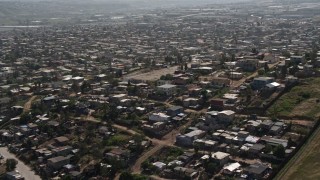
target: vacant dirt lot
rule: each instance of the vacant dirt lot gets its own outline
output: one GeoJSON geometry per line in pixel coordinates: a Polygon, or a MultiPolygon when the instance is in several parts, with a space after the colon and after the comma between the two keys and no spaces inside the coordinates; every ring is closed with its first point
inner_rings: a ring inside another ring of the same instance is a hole
{"type": "Polygon", "coordinates": [[[149,72],[144,73],[140,71],[135,72],[128,74],[124,76],[124,79],[133,79],[145,81],[154,81],[160,79],[161,76],[164,75],[168,74],[172,74],[177,70],[178,66],[173,66],[171,67],[165,68],[157,70],[153,70],[149,72]]]}

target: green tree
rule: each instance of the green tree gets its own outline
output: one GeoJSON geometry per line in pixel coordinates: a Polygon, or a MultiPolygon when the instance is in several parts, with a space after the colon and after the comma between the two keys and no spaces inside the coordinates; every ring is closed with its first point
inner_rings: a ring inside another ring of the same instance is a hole
{"type": "Polygon", "coordinates": [[[207,170],[205,171],[211,174],[215,174],[216,170],[217,171],[219,167],[220,166],[216,163],[211,162],[209,163],[208,164],[205,169],[207,170]]]}
{"type": "Polygon", "coordinates": [[[290,52],[287,51],[283,51],[282,54],[282,56],[287,57],[285,58],[290,58],[291,56],[290,52]]]}
{"type": "Polygon", "coordinates": [[[268,63],[265,63],[264,66],[264,70],[265,72],[269,72],[270,70],[268,63]]]}
{"type": "Polygon", "coordinates": [[[77,83],[73,83],[71,87],[71,89],[75,92],[79,92],[80,88],[78,84],[77,83]]]}
{"type": "Polygon", "coordinates": [[[14,159],[7,159],[6,162],[6,171],[10,171],[9,172],[14,170],[16,167],[16,165],[19,163],[14,159]]]}
{"type": "Polygon", "coordinates": [[[19,123],[22,124],[27,124],[30,120],[31,122],[32,116],[29,112],[24,112],[26,113],[23,113],[20,117],[19,123]]]}
{"type": "Polygon", "coordinates": [[[122,173],[121,174],[119,178],[119,180],[134,180],[134,178],[132,174],[126,171],[122,173]]]}
{"type": "Polygon", "coordinates": [[[185,63],[184,68],[185,71],[188,70],[188,65],[189,64],[185,63]]]}
{"type": "Polygon", "coordinates": [[[236,54],[231,54],[231,61],[234,62],[236,60],[235,55],[236,54]]]}
{"type": "Polygon", "coordinates": [[[284,65],[281,69],[281,73],[282,77],[286,77],[287,73],[287,67],[285,66],[284,65]]]}
{"type": "Polygon", "coordinates": [[[279,145],[275,147],[273,153],[277,158],[284,158],[285,156],[285,150],[284,146],[280,145],[279,145]]]}
{"type": "Polygon", "coordinates": [[[263,69],[259,69],[258,71],[258,75],[261,76],[265,74],[265,70],[263,69]]]}
{"type": "Polygon", "coordinates": [[[207,90],[203,89],[200,93],[201,93],[202,98],[204,102],[205,104],[206,102],[207,101],[209,97],[208,98],[208,94],[207,90]]]}
{"type": "Polygon", "coordinates": [[[91,90],[91,86],[89,82],[85,81],[84,81],[80,87],[82,93],[83,93],[87,92],[91,90]]]}
{"type": "Polygon", "coordinates": [[[264,149],[265,154],[266,153],[270,153],[272,150],[272,146],[268,144],[267,144],[264,149]]]}

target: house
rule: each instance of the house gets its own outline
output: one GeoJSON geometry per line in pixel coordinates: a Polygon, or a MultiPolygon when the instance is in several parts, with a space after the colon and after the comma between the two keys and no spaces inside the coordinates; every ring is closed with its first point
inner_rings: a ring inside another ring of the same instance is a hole
{"type": "Polygon", "coordinates": [[[208,111],[210,112],[206,112],[205,119],[208,123],[213,122],[215,122],[217,120],[217,116],[219,112],[220,111],[208,111]]]}
{"type": "Polygon", "coordinates": [[[188,77],[176,77],[173,81],[174,84],[179,85],[186,85],[188,82],[189,80],[190,82],[190,78],[188,77]]]}
{"type": "Polygon", "coordinates": [[[109,135],[112,133],[110,132],[108,127],[106,126],[100,126],[98,129],[98,133],[101,135],[105,135],[103,136],[109,135]]]}
{"type": "Polygon", "coordinates": [[[290,62],[297,64],[304,63],[305,63],[305,57],[303,56],[291,56],[290,58],[290,62]]]}
{"type": "Polygon", "coordinates": [[[117,95],[113,95],[110,97],[110,101],[116,103],[120,103],[121,100],[127,98],[127,94],[115,94],[117,95]]]}
{"type": "Polygon", "coordinates": [[[197,98],[187,98],[183,100],[183,106],[186,107],[194,106],[198,105],[200,100],[197,98]]]}
{"type": "Polygon", "coordinates": [[[64,136],[59,136],[61,137],[58,137],[54,139],[55,143],[61,146],[66,145],[69,140],[68,138],[64,136]]]}
{"type": "Polygon", "coordinates": [[[231,110],[223,110],[225,111],[221,111],[217,113],[217,117],[219,121],[219,122],[224,123],[228,123],[232,122],[235,116],[235,112],[231,110]]]}
{"type": "Polygon", "coordinates": [[[57,99],[56,96],[48,96],[44,98],[43,97],[42,101],[45,105],[50,106],[55,103],[56,99],[57,99]]]}
{"type": "Polygon", "coordinates": [[[193,158],[195,154],[191,152],[184,152],[184,154],[180,155],[178,158],[179,160],[183,162],[183,164],[188,164],[193,158]]]}
{"type": "Polygon", "coordinates": [[[63,156],[56,156],[58,157],[54,157],[47,160],[47,165],[52,168],[52,169],[57,170],[70,163],[70,156],[65,157],[63,156]]]}
{"type": "Polygon", "coordinates": [[[212,98],[214,99],[210,99],[210,109],[213,110],[221,111],[224,110],[224,106],[226,102],[226,101],[225,99],[217,98],[212,98]]]}
{"type": "Polygon", "coordinates": [[[231,175],[237,170],[241,167],[241,166],[242,165],[237,162],[233,163],[232,163],[228,165],[227,165],[224,167],[222,172],[224,173],[222,174],[231,175]]]}
{"type": "Polygon", "coordinates": [[[164,122],[154,122],[156,123],[151,124],[153,125],[145,124],[142,126],[143,130],[147,131],[153,134],[157,134],[162,133],[162,130],[164,130],[166,125],[166,123],[164,122]]]}
{"type": "Polygon", "coordinates": [[[236,64],[236,66],[242,68],[243,71],[253,72],[254,71],[257,69],[259,60],[257,59],[241,59],[243,60],[238,60],[236,64]]]}
{"type": "Polygon", "coordinates": [[[178,166],[174,168],[174,172],[176,177],[179,178],[188,178],[192,179],[196,178],[199,174],[199,172],[197,170],[189,168],[181,167],[182,166],[178,166]]]}
{"type": "Polygon", "coordinates": [[[0,113],[2,113],[8,110],[11,100],[11,98],[5,97],[4,98],[0,98],[0,113]]]}
{"type": "Polygon", "coordinates": [[[166,95],[167,96],[171,96],[176,93],[177,89],[177,86],[176,85],[168,84],[163,84],[165,85],[157,86],[157,91],[166,95]]]}
{"type": "Polygon", "coordinates": [[[170,116],[167,115],[163,113],[152,113],[149,117],[149,121],[162,122],[166,122],[170,120],[170,116]]]}
{"type": "Polygon", "coordinates": [[[245,137],[245,142],[247,142],[253,144],[257,143],[260,139],[260,138],[255,136],[249,135],[246,139],[245,137]]]}
{"type": "Polygon", "coordinates": [[[265,130],[269,131],[274,124],[274,122],[270,120],[264,120],[260,125],[260,127],[264,130],[265,130]]]}
{"type": "Polygon", "coordinates": [[[231,82],[231,80],[227,78],[220,77],[210,76],[200,76],[199,79],[199,81],[207,81],[211,82],[212,85],[216,87],[222,87],[229,86],[231,82]]]}
{"type": "Polygon", "coordinates": [[[188,93],[190,97],[194,97],[199,96],[202,90],[202,88],[196,87],[189,87],[188,89],[188,93]]]}
{"type": "Polygon", "coordinates": [[[265,147],[265,145],[261,144],[254,144],[250,147],[249,148],[249,152],[254,155],[256,155],[262,152],[262,151],[265,147]]]}
{"type": "Polygon", "coordinates": [[[165,80],[158,80],[157,82],[157,86],[161,86],[167,84],[171,84],[172,82],[173,81],[165,80]]]}
{"type": "Polygon", "coordinates": [[[113,149],[109,152],[105,154],[106,159],[109,160],[116,160],[120,161],[125,164],[127,163],[130,157],[130,151],[126,149],[120,148],[115,148],[113,149]]]}
{"type": "Polygon", "coordinates": [[[17,171],[10,171],[12,172],[7,172],[4,179],[9,180],[24,180],[24,177],[17,171]]]}
{"type": "Polygon", "coordinates": [[[194,141],[193,144],[198,147],[200,148],[198,149],[207,150],[212,150],[215,148],[218,143],[217,141],[209,140],[198,139],[194,141]]]}
{"type": "Polygon", "coordinates": [[[265,88],[264,89],[264,90],[273,91],[280,87],[281,85],[280,84],[276,82],[272,82],[272,83],[267,84],[265,88]]]}
{"type": "Polygon", "coordinates": [[[161,171],[162,170],[166,167],[166,164],[162,162],[155,162],[151,164],[157,168],[157,170],[161,171]]]}
{"type": "Polygon", "coordinates": [[[70,146],[62,146],[60,147],[59,147],[52,149],[52,153],[55,155],[60,156],[65,156],[69,154],[69,152],[70,154],[73,148],[70,146]]]}
{"type": "Polygon", "coordinates": [[[291,76],[287,76],[285,79],[286,85],[289,85],[297,83],[299,80],[298,78],[290,75],[291,76]]]}
{"type": "Polygon", "coordinates": [[[262,179],[268,172],[270,168],[269,167],[269,166],[263,164],[257,163],[255,164],[253,164],[248,167],[244,169],[244,173],[246,173],[248,175],[249,179],[262,179]]]}
{"type": "Polygon", "coordinates": [[[199,130],[194,130],[186,134],[182,135],[178,135],[176,138],[176,142],[178,145],[185,146],[191,146],[193,145],[193,141],[199,138],[201,138],[205,135],[205,131],[199,130]]]}
{"type": "Polygon", "coordinates": [[[263,61],[265,61],[272,64],[278,62],[279,60],[279,58],[278,57],[274,57],[276,56],[270,53],[265,53],[264,56],[263,61]]]}
{"type": "Polygon", "coordinates": [[[261,139],[261,141],[266,143],[267,144],[274,146],[277,146],[282,145],[285,149],[288,145],[288,140],[284,139],[280,139],[268,136],[263,136],[261,139]]]}
{"type": "Polygon", "coordinates": [[[24,108],[21,106],[12,106],[11,109],[12,114],[17,115],[21,114],[22,113],[24,108]]]}
{"type": "Polygon", "coordinates": [[[218,151],[219,152],[212,153],[211,158],[212,156],[213,161],[214,161],[218,163],[220,163],[218,164],[222,166],[225,165],[227,163],[228,163],[230,155],[230,154],[218,151]]]}
{"type": "Polygon", "coordinates": [[[279,135],[279,133],[283,130],[283,126],[279,125],[276,125],[275,123],[275,125],[271,127],[269,133],[272,135],[279,135]]]}
{"type": "Polygon", "coordinates": [[[272,77],[256,77],[251,84],[252,88],[255,90],[259,90],[263,88],[268,84],[274,82],[274,78],[272,77]]]}
{"type": "Polygon", "coordinates": [[[173,106],[167,109],[167,115],[171,116],[172,117],[173,117],[179,114],[184,112],[184,111],[183,107],[179,106],[173,106]]]}
{"type": "Polygon", "coordinates": [[[242,78],[243,78],[243,73],[237,72],[230,72],[230,77],[228,78],[238,80],[242,78]]]}
{"type": "Polygon", "coordinates": [[[244,139],[248,137],[250,134],[249,132],[245,131],[239,131],[238,134],[239,139],[240,138],[244,138],[244,139]]]}
{"type": "Polygon", "coordinates": [[[70,175],[72,179],[84,179],[82,177],[82,173],[78,171],[72,171],[68,173],[70,174],[68,175],[70,175]]]}
{"type": "Polygon", "coordinates": [[[217,77],[212,77],[211,80],[212,85],[216,87],[223,87],[230,86],[231,82],[231,80],[227,78],[217,77]]]}

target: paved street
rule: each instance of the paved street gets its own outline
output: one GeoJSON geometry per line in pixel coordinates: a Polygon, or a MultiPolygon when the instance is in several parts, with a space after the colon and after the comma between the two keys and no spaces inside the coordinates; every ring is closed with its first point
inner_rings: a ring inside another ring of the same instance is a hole
{"type": "Polygon", "coordinates": [[[16,170],[20,172],[20,173],[25,179],[26,180],[41,180],[41,178],[33,172],[31,168],[18,159],[16,158],[14,154],[10,153],[6,147],[1,147],[0,149],[0,153],[4,158],[5,159],[16,159],[18,162],[16,169],[16,170]]]}

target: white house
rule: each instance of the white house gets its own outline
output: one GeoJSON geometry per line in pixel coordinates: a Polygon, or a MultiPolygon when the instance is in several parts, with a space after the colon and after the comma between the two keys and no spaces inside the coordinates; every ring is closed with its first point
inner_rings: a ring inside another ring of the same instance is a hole
{"type": "Polygon", "coordinates": [[[161,122],[165,122],[170,120],[170,116],[167,115],[163,113],[154,113],[150,115],[149,118],[150,121],[161,122]]]}

